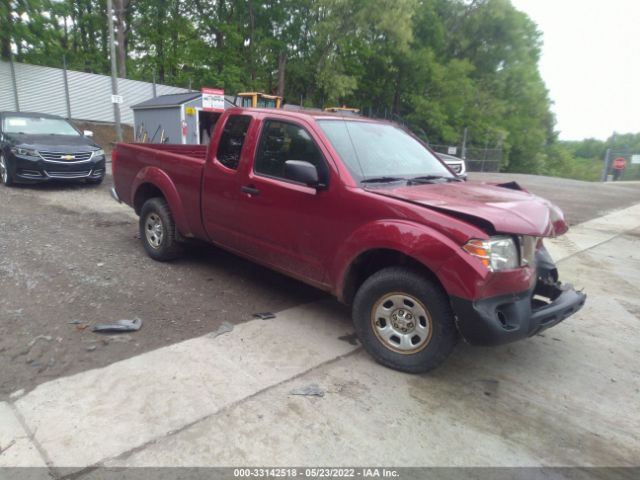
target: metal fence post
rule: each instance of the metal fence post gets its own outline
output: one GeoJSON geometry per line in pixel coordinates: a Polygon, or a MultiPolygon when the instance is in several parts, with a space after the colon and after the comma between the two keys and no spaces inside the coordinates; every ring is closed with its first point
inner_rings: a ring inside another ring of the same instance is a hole
{"type": "Polygon", "coordinates": [[[20,112],[19,98],[18,94],[17,81],[15,72],[13,59],[13,55],[11,55],[9,59],[13,87],[15,107],[17,112],[20,112]]]}
{"type": "Polygon", "coordinates": [[[462,146],[461,151],[461,157],[463,160],[466,159],[466,148],[468,133],[468,128],[466,127],[465,126],[464,130],[462,146]]]}
{"type": "Polygon", "coordinates": [[[606,182],[609,169],[609,159],[611,151],[612,150],[608,147],[605,153],[603,170],[601,180],[602,182],[606,182]]]}
{"type": "Polygon", "coordinates": [[[481,172],[484,172],[485,164],[487,159],[488,147],[488,138],[485,143],[485,147],[484,151],[483,158],[481,166],[481,172]]]}
{"type": "Polygon", "coordinates": [[[66,103],[67,111],[67,116],[70,121],[72,117],[71,111],[70,94],[68,81],[67,68],[66,55],[63,55],[63,75],[65,94],[66,103]]]}

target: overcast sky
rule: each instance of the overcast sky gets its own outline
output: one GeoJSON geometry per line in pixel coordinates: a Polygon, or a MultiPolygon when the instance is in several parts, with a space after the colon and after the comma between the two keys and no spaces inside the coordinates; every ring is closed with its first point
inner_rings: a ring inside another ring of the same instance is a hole
{"type": "Polygon", "coordinates": [[[615,131],[619,133],[640,133],[640,0],[511,0],[515,7],[529,15],[543,33],[544,46],[540,66],[541,74],[549,90],[557,120],[556,130],[560,131],[560,139],[571,140],[591,137],[605,139],[615,131]]]}

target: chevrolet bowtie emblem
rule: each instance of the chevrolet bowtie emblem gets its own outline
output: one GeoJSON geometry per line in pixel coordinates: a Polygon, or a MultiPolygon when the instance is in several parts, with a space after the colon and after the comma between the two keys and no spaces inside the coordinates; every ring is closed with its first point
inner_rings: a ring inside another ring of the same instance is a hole
{"type": "Polygon", "coordinates": [[[63,160],[74,160],[75,158],[75,156],[73,155],[62,155],[61,158],[63,160]]]}

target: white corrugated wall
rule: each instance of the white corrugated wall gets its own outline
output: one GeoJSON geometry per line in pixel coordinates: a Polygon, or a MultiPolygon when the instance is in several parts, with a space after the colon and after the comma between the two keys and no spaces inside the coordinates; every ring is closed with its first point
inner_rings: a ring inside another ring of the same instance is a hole
{"type": "Polygon", "coordinates": [[[5,62],[0,62],[0,111],[5,110],[14,111],[16,107],[15,103],[13,86],[10,67],[9,63],[5,62]]]}
{"type": "MultiPolygon", "coordinates": [[[[67,116],[64,83],[64,70],[55,68],[37,66],[19,63],[14,63],[18,90],[18,98],[21,111],[32,111],[67,116]]],[[[67,71],[68,77],[72,118],[78,120],[114,122],[113,107],[111,103],[111,80],[109,76],[73,71],[67,71]]],[[[130,107],[153,97],[153,83],[118,78],[118,90],[124,103],[120,104],[121,122],[133,125],[133,112],[130,107]]],[[[16,109],[10,67],[9,63],[0,61],[0,110],[14,111],[16,109]]],[[[188,92],[187,89],[156,84],[157,95],[188,92]]]]}

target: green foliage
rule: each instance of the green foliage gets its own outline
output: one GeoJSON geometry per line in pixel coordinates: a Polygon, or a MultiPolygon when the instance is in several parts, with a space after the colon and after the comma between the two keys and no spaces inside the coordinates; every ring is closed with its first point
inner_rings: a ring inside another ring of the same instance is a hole
{"type": "MultiPolygon", "coordinates": [[[[287,101],[317,107],[347,105],[360,108],[367,114],[399,120],[433,144],[459,144],[466,127],[470,145],[503,148],[503,168],[515,172],[542,173],[597,180],[605,148],[640,150],[640,136],[618,136],[607,141],[557,142],[548,93],[538,71],[542,36],[534,23],[507,0],[114,0],[116,32],[123,41],[117,47],[129,78],[197,88],[204,86],[224,88],[229,94],[244,90],[283,92],[287,101]]],[[[106,74],[110,72],[106,0],[0,0],[0,55],[6,60],[12,52],[17,61],[60,67],[63,54],[70,69],[106,74]]]]}
{"type": "MultiPolygon", "coordinates": [[[[568,170],[551,168],[550,174],[591,181],[601,179],[606,153],[609,149],[609,158],[611,163],[616,157],[624,157],[627,162],[623,178],[627,180],[640,180],[640,164],[631,164],[630,159],[632,154],[640,154],[640,133],[636,134],[616,134],[603,141],[591,138],[580,141],[573,141],[559,142],[555,145],[566,152],[564,155],[572,159],[568,170]]],[[[557,155],[550,155],[550,163],[558,162],[558,164],[563,163],[557,155]]]]}

